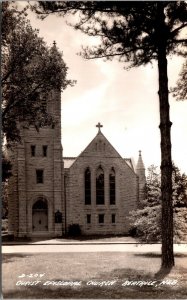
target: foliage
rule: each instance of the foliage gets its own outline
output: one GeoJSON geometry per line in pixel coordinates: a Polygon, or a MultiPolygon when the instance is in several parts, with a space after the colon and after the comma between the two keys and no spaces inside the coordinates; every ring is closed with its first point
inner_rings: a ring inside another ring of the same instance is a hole
{"type": "MultiPolygon", "coordinates": [[[[136,233],[139,237],[141,241],[148,242],[156,242],[161,240],[161,189],[160,174],[156,171],[156,167],[152,165],[148,170],[148,175],[146,187],[147,187],[147,196],[145,200],[141,203],[140,207],[136,211],[132,211],[130,217],[132,224],[132,228],[136,229],[136,233]]],[[[173,165],[172,181],[173,183],[173,199],[174,221],[174,241],[177,242],[187,241],[187,177],[185,174],[181,174],[178,168],[173,165]]]]}
{"type": "Polygon", "coordinates": [[[68,236],[73,237],[77,237],[81,235],[81,229],[79,224],[71,224],[70,226],[69,224],[68,232],[68,236]]]}
{"type": "Polygon", "coordinates": [[[187,59],[183,65],[182,71],[180,72],[176,87],[173,90],[172,88],[172,92],[174,96],[174,98],[175,96],[177,100],[186,100],[187,98],[187,83],[186,85],[187,81],[187,59]]]}
{"type": "Polygon", "coordinates": [[[67,67],[62,58],[62,54],[57,49],[55,45],[51,48],[47,47],[46,43],[38,35],[38,30],[32,28],[26,16],[26,10],[18,11],[15,5],[6,1],[2,3],[2,75],[1,79],[2,89],[2,130],[7,143],[14,141],[20,141],[20,121],[25,126],[35,125],[38,128],[42,126],[54,124],[52,116],[48,114],[46,107],[44,104],[49,95],[52,90],[64,90],[72,82],[66,79],[67,75],[67,67]]]}
{"type": "Polygon", "coordinates": [[[1,231],[4,232],[8,232],[8,219],[3,218],[2,222],[1,231]]]}
{"type": "Polygon", "coordinates": [[[4,154],[3,152],[2,159],[2,182],[6,182],[10,177],[11,175],[12,177],[12,171],[11,173],[12,167],[11,163],[4,154]]]}
{"type": "Polygon", "coordinates": [[[81,16],[73,26],[90,36],[100,37],[100,41],[99,45],[85,49],[84,54],[86,58],[103,57],[110,59],[118,57],[120,61],[129,63],[133,66],[139,66],[147,63],[154,59],[158,59],[158,48],[160,39],[166,39],[167,45],[167,55],[171,52],[185,56],[187,52],[185,48],[181,48],[181,45],[186,45],[187,39],[179,37],[187,25],[186,21],[187,7],[186,3],[182,1],[168,2],[164,2],[160,4],[156,1],[146,2],[137,1],[133,3],[129,1],[124,2],[120,1],[117,3],[113,1],[95,1],[75,2],[71,1],[65,2],[57,1],[49,2],[40,0],[34,8],[41,18],[45,18],[50,13],[57,13],[60,17],[69,14],[76,14],[78,10],[81,16]],[[161,37],[159,34],[158,11],[159,5],[163,9],[166,17],[164,30],[161,37]]]}
{"type": "Polygon", "coordinates": [[[7,193],[8,185],[8,180],[12,175],[12,165],[10,161],[7,158],[4,152],[2,154],[2,182],[1,186],[2,198],[2,207],[1,205],[2,210],[1,215],[2,215],[2,219],[4,219],[8,217],[8,197],[7,193]]]}
{"type": "Polygon", "coordinates": [[[1,215],[2,219],[6,219],[8,216],[8,193],[7,195],[8,189],[8,185],[7,181],[3,182],[2,181],[1,188],[1,194],[2,198],[1,196],[2,201],[1,210],[1,215]]]}

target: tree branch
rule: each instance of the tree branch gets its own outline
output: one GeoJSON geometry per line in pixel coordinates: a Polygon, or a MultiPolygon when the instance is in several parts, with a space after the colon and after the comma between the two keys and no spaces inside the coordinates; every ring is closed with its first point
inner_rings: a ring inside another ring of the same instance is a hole
{"type": "Polygon", "coordinates": [[[178,42],[178,44],[183,43],[187,43],[187,39],[183,39],[177,40],[178,39],[174,39],[170,41],[170,44],[175,43],[177,44],[178,42]]]}
{"type": "Polygon", "coordinates": [[[171,30],[171,34],[172,36],[176,34],[176,33],[182,29],[187,26],[187,23],[185,23],[183,24],[177,28],[172,31],[171,30]]]}

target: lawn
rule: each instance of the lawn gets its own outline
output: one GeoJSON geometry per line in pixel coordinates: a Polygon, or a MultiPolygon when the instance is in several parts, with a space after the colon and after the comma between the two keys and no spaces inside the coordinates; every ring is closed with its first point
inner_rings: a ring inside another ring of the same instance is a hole
{"type": "Polygon", "coordinates": [[[165,275],[161,274],[155,278],[155,274],[159,271],[160,263],[160,256],[155,254],[145,254],[114,252],[93,252],[91,253],[47,253],[25,254],[4,254],[3,259],[2,272],[3,278],[2,283],[3,294],[4,298],[41,299],[50,298],[54,299],[61,298],[72,298],[123,299],[127,298],[136,299],[167,299],[187,299],[187,255],[181,254],[176,257],[176,265],[171,272],[165,275]],[[34,281],[36,285],[28,285],[33,283],[34,281]],[[18,284],[25,284],[27,282],[27,286],[18,284]]]}

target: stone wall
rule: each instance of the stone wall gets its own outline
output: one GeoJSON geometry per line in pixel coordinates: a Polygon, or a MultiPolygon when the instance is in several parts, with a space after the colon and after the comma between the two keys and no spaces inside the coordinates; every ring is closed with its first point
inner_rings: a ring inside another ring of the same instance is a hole
{"type": "Polygon", "coordinates": [[[129,227],[129,222],[128,218],[129,212],[137,207],[138,195],[138,180],[137,176],[134,172],[107,141],[100,135],[100,139],[105,146],[98,149],[96,149],[94,145],[98,144],[98,141],[92,142],[88,147],[77,159],[70,168],[66,172],[67,179],[66,188],[67,225],[67,230],[69,225],[74,224],[79,224],[83,234],[121,234],[128,233],[129,227]],[[105,205],[96,205],[96,171],[99,166],[101,166],[104,172],[105,200],[105,205]],[[116,177],[116,205],[110,205],[109,200],[109,174],[112,167],[114,168],[116,177]],[[89,166],[91,173],[91,205],[85,205],[84,184],[84,175],[85,171],[89,166]],[[105,215],[103,224],[98,223],[98,214],[103,214],[105,215]],[[111,217],[112,213],[116,215],[116,222],[112,224],[111,217]],[[91,224],[87,224],[87,214],[91,214],[91,224]]]}
{"type": "Polygon", "coordinates": [[[9,156],[13,165],[13,175],[10,180],[8,192],[9,212],[9,232],[19,237],[32,236],[60,236],[62,235],[64,224],[55,224],[55,212],[58,210],[64,214],[64,203],[63,198],[64,194],[63,185],[63,164],[62,157],[61,134],[61,121],[60,98],[60,93],[53,92],[48,102],[48,110],[53,116],[56,123],[54,128],[47,127],[43,128],[40,128],[39,132],[33,127],[26,129],[22,127],[21,132],[22,144],[15,144],[11,152],[9,150],[9,156]],[[48,223],[46,232],[33,232],[33,217],[32,208],[34,204],[40,197],[47,201],[48,211],[48,223]],[[36,170],[43,170],[43,183],[37,183],[36,176],[36,170]],[[43,152],[43,146],[47,146],[47,155],[45,156],[43,152]],[[35,155],[32,154],[31,146],[35,146],[35,155]]]}

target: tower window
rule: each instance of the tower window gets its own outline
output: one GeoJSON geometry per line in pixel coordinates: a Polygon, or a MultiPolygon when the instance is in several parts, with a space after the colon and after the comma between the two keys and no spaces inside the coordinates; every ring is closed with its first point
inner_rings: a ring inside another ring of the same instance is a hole
{"type": "Polygon", "coordinates": [[[47,145],[44,145],[43,148],[43,157],[47,157],[47,147],[48,149],[47,145]]]}
{"type": "Polygon", "coordinates": [[[35,157],[36,151],[36,146],[35,145],[31,145],[31,156],[34,157],[35,157]]]}
{"type": "Polygon", "coordinates": [[[104,173],[102,168],[100,166],[97,170],[96,177],[96,204],[99,205],[105,204],[104,203],[104,173]]]}
{"type": "Polygon", "coordinates": [[[101,224],[105,223],[104,222],[104,214],[99,214],[98,217],[98,222],[101,224]]]}
{"type": "Polygon", "coordinates": [[[87,224],[91,224],[91,214],[87,214],[87,224]]]}
{"type": "Polygon", "coordinates": [[[111,216],[111,221],[112,223],[116,223],[116,216],[117,215],[113,214],[111,216]]]}
{"type": "Polygon", "coordinates": [[[36,171],[36,183],[43,183],[43,170],[39,169],[37,170],[36,171]]]}
{"type": "Polygon", "coordinates": [[[115,173],[114,168],[112,168],[109,175],[109,189],[110,201],[110,205],[115,205],[116,200],[115,197],[116,192],[115,189],[116,189],[115,184],[115,173]]]}
{"type": "Polygon", "coordinates": [[[88,167],[85,171],[85,178],[84,176],[85,184],[85,205],[90,205],[91,203],[91,173],[89,168],[88,167]]]}

